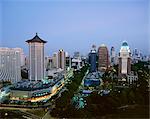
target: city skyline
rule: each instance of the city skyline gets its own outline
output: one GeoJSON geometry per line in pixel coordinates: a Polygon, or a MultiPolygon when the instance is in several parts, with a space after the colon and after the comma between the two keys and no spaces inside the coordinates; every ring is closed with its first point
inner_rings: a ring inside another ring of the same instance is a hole
{"type": "Polygon", "coordinates": [[[2,47],[18,47],[23,48],[26,55],[28,54],[28,48],[25,42],[28,39],[34,36],[37,31],[40,38],[49,42],[45,46],[46,55],[51,55],[52,57],[53,52],[57,51],[62,48],[71,54],[76,51],[80,51],[84,55],[89,53],[92,45],[94,44],[97,46],[96,50],[103,43],[107,46],[110,52],[111,46],[114,46],[117,53],[118,54],[120,46],[124,40],[127,41],[132,51],[136,48],[144,54],[149,55],[149,38],[148,27],[149,23],[148,19],[149,7],[148,0],[128,0],[120,2],[116,0],[109,0],[104,2],[103,0],[99,1],[87,1],[89,2],[81,1],[55,1],[48,1],[46,0],[42,2],[41,0],[35,1],[24,1],[20,2],[16,0],[10,1],[11,0],[3,1],[0,2],[0,11],[1,13],[0,26],[2,26],[0,30],[1,31],[0,38],[1,38],[0,45],[2,47]]]}

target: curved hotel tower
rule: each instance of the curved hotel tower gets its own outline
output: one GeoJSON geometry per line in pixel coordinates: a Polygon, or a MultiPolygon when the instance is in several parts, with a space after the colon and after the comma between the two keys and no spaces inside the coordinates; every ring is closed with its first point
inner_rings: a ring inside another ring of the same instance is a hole
{"type": "Polygon", "coordinates": [[[21,57],[22,59],[21,55],[23,54],[23,50],[20,48],[9,48],[4,47],[0,48],[0,81],[10,81],[12,83],[16,83],[21,80],[21,57]]]}
{"type": "Polygon", "coordinates": [[[39,37],[36,32],[36,36],[32,39],[26,41],[29,45],[29,68],[30,66],[29,71],[29,80],[33,80],[37,81],[38,80],[42,80],[44,77],[44,70],[45,72],[44,67],[44,44],[47,42],[45,41],[40,38],[39,37]]]}
{"type": "Polygon", "coordinates": [[[130,73],[131,69],[131,53],[129,52],[131,52],[129,47],[126,41],[123,41],[119,54],[119,71],[118,69],[119,73],[118,73],[120,77],[123,73],[124,74],[126,75],[130,73]]]}

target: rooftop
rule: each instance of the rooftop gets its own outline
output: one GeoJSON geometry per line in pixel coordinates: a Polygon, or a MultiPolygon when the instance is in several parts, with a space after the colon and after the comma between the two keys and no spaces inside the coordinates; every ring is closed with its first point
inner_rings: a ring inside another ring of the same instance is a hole
{"type": "Polygon", "coordinates": [[[105,44],[101,44],[100,48],[101,47],[106,47],[106,45],[105,44]]]}
{"type": "Polygon", "coordinates": [[[122,46],[128,46],[128,43],[125,41],[123,41],[122,46]]]}
{"type": "Polygon", "coordinates": [[[36,42],[41,43],[47,43],[47,41],[42,40],[38,35],[36,32],[35,38],[34,36],[32,39],[25,41],[28,43],[36,42]]]}
{"type": "Polygon", "coordinates": [[[99,73],[97,72],[91,72],[93,73],[89,73],[86,78],[87,79],[99,79],[101,77],[99,73]]]}
{"type": "Polygon", "coordinates": [[[43,81],[37,81],[27,80],[23,80],[13,85],[14,86],[10,89],[15,90],[30,91],[32,91],[42,89],[49,88],[53,87],[56,83],[63,79],[65,77],[62,75],[60,76],[59,74],[56,78],[55,76],[53,80],[52,79],[50,80],[46,80],[46,79],[43,81]]]}

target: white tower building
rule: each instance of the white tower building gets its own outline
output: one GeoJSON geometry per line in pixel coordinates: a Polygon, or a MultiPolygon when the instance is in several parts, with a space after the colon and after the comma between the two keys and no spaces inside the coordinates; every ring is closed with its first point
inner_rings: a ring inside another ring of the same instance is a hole
{"type": "Polygon", "coordinates": [[[29,44],[29,79],[32,80],[42,80],[44,78],[45,72],[44,57],[45,59],[44,54],[44,44],[47,42],[45,41],[40,38],[39,37],[36,32],[36,36],[33,39],[25,41],[29,44]]]}
{"type": "Polygon", "coordinates": [[[126,41],[123,41],[120,51],[119,56],[119,68],[118,72],[119,70],[119,75],[124,74],[125,74],[125,75],[130,73],[131,69],[131,52],[129,47],[126,41]]]}

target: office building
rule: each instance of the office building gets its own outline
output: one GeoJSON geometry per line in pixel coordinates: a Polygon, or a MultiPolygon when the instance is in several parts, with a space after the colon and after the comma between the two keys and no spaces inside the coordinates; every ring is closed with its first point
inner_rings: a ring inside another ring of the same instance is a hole
{"type": "Polygon", "coordinates": [[[68,54],[66,57],[66,67],[72,68],[71,67],[71,58],[68,54]]]}
{"type": "Polygon", "coordinates": [[[29,79],[32,80],[36,80],[34,81],[41,80],[44,78],[45,68],[44,59],[45,61],[44,57],[45,59],[44,54],[44,44],[47,42],[43,40],[37,35],[37,32],[35,36],[35,37],[31,39],[26,41],[29,45],[29,79]]]}
{"type": "Polygon", "coordinates": [[[104,71],[108,68],[109,62],[109,58],[108,49],[107,49],[106,45],[102,44],[98,49],[98,70],[100,71],[104,71]]]}
{"type": "Polygon", "coordinates": [[[91,52],[89,54],[89,60],[90,68],[90,72],[96,72],[97,67],[96,66],[96,55],[97,57],[96,50],[96,46],[94,45],[93,44],[91,52]]]}
{"type": "Polygon", "coordinates": [[[27,56],[25,56],[25,66],[29,68],[29,57],[27,56]]]}
{"type": "Polygon", "coordinates": [[[46,71],[53,68],[53,66],[52,57],[46,56],[45,59],[45,65],[46,71]]]}
{"type": "Polygon", "coordinates": [[[76,58],[80,58],[81,56],[80,57],[80,52],[77,51],[76,53],[75,51],[73,57],[76,58]]]}
{"type": "Polygon", "coordinates": [[[133,56],[139,56],[140,54],[140,52],[136,47],[133,51],[133,56]]]}
{"type": "Polygon", "coordinates": [[[53,53],[52,60],[53,64],[52,62],[53,65],[53,68],[58,68],[58,53],[56,51],[55,53],[53,53]]]}
{"type": "Polygon", "coordinates": [[[76,72],[76,70],[80,70],[82,67],[82,60],[79,52],[74,52],[74,55],[72,59],[71,60],[71,66],[76,72]]]}
{"type": "Polygon", "coordinates": [[[21,80],[21,54],[23,54],[23,50],[20,48],[0,48],[0,81],[10,81],[11,83],[15,83],[21,80]]]}
{"type": "Polygon", "coordinates": [[[136,47],[133,51],[132,58],[132,63],[139,63],[137,62],[142,60],[142,58],[141,53],[136,47]]]}
{"type": "Polygon", "coordinates": [[[110,56],[110,61],[112,67],[115,63],[115,48],[113,47],[111,47],[110,56]]]}
{"type": "Polygon", "coordinates": [[[126,41],[123,41],[119,54],[119,71],[118,69],[119,72],[118,73],[120,77],[123,73],[124,74],[126,75],[130,73],[131,69],[131,54],[130,49],[126,41]]]}
{"type": "Polygon", "coordinates": [[[66,58],[65,53],[63,49],[60,49],[58,53],[58,68],[60,68],[64,70],[65,70],[66,66],[66,58]]]}

